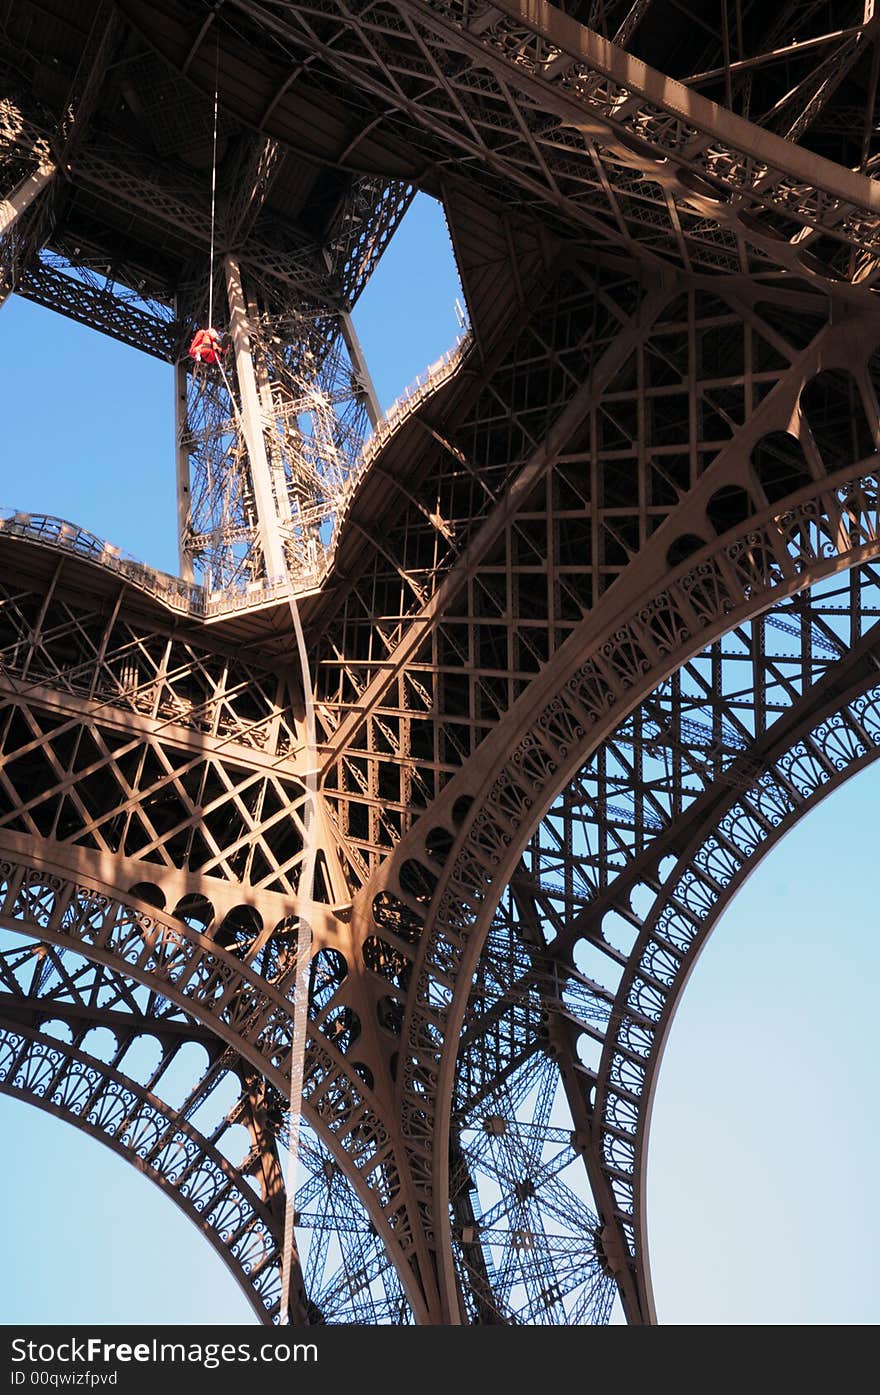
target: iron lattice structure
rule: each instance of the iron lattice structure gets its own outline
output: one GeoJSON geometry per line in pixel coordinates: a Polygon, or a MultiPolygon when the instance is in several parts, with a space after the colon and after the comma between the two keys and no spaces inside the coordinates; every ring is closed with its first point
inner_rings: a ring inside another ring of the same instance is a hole
{"type": "Polygon", "coordinates": [[[871,4],[584,0],[564,9],[537,0],[225,0],[1,0],[0,261],[4,286],[177,365],[180,577],[162,576],[67,522],[17,514],[0,527],[0,1086],[96,1136],[164,1188],[220,1252],[265,1322],[603,1323],[617,1293],[629,1322],[654,1321],[645,1222],[645,1157],[653,1088],[667,1030],[695,956],[742,880],[803,813],[880,753],[880,370],[877,20],[871,4]],[[349,313],[416,187],[442,200],[468,308],[469,334],[408,399],[381,420],[349,313]],[[295,1274],[289,1314],[280,1313],[285,1147],[299,905],[315,897],[295,1274]],[[214,306],[229,346],[223,373],[187,367],[186,345],[207,313],[214,74],[221,85],[214,306]],[[303,624],[318,731],[319,851],[312,888],[300,887],[309,781],[314,775],[290,600],[303,624]]]}

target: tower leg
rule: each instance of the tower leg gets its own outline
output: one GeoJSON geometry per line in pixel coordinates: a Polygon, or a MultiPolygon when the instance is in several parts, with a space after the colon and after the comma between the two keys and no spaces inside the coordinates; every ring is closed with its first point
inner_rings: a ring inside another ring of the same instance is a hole
{"type": "Polygon", "coordinates": [[[382,415],[377,392],[358,336],[350,313],[343,311],[339,316],[341,333],[350,357],[352,367],[361,389],[361,395],[371,426],[376,427],[382,415]]]}
{"type": "Polygon", "coordinates": [[[0,200],[0,237],[5,236],[14,226],[54,176],[56,167],[50,164],[41,167],[21,181],[8,198],[0,200]]]}
{"type": "Polygon", "coordinates": [[[285,578],[287,570],[272,487],[263,429],[260,402],[252,354],[250,325],[238,262],[231,254],[224,260],[230,321],[230,329],[235,356],[236,372],[241,400],[242,423],[251,469],[251,477],[258,518],[259,534],[267,576],[274,579],[285,578]]]}
{"type": "Polygon", "coordinates": [[[175,438],[176,482],[179,562],[179,576],[191,585],[194,579],[192,555],[186,549],[186,538],[191,522],[191,508],[189,451],[185,441],[188,407],[188,372],[186,362],[182,361],[175,365],[175,438]]]}

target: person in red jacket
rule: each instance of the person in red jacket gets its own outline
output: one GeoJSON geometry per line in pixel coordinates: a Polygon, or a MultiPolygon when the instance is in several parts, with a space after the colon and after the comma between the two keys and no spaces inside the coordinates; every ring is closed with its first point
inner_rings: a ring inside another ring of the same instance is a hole
{"type": "Polygon", "coordinates": [[[214,328],[199,329],[193,339],[189,349],[189,356],[197,362],[215,366],[221,362],[222,354],[221,334],[214,328]]]}

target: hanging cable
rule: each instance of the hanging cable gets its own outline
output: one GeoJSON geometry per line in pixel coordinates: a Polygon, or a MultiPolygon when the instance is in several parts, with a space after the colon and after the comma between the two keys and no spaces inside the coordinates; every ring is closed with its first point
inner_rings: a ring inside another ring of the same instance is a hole
{"type": "Polygon", "coordinates": [[[293,1023],[290,1064],[288,1163],[283,1237],[280,1321],[284,1324],[290,1323],[290,1295],[294,1250],[295,1198],[298,1172],[308,1013],[308,1005],[317,846],[317,753],[315,712],[307,650],[298,607],[291,593],[288,578],[288,600],[296,638],[302,676],[305,720],[306,796],[304,808],[303,855],[298,886],[298,915],[293,1023]]]}
{"type": "Polygon", "coordinates": [[[219,114],[219,74],[220,46],[218,29],[216,33],[215,66],[215,82],[213,116],[211,173],[211,196],[209,258],[208,311],[207,328],[197,329],[189,348],[189,355],[194,361],[214,366],[220,364],[222,351],[220,335],[213,326],[214,272],[215,262],[216,220],[217,153],[219,114]]]}
{"type": "Polygon", "coordinates": [[[213,305],[215,245],[217,152],[219,99],[219,68],[220,52],[219,27],[215,35],[215,85],[213,115],[211,198],[210,233],[209,280],[208,329],[213,328],[213,305]]]}
{"type": "MultiPolygon", "coordinates": [[[[288,1136],[286,1192],[282,1245],[282,1276],[279,1322],[290,1323],[290,1297],[294,1252],[295,1197],[298,1173],[308,1014],[308,1005],[318,828],[318,783],[316,717],[308,654],[299,609],[292,593],[287,556],[284,551],[284,579],[287,599],[295,636],[302,683],[304,718],[305,800],[303,808],[303,853],[298,884],[298,905],[288,1107],[289,1125],[288,1136]]],[[[231,405],[236,427],[251,456],[258,443],[249,441],[244,415],[239,408],[222,360],[219,356],[216,362],[231,405]]]]}
{"type": "MultiPolygon", "coordinates": [[[[290,1298],[294,1253],[295,1196],[299,1166],[300,1137],[307,1029],[314,890],[317,855],[318,806],[316,721],[308,654],[297,604],[292,594],[287,555],[282,546],[285,589],[293,625],[302,681],[304,712],[305,801],[303,808],[303,850],[298,887],[298,910],[290,1062],[290,1080],[288,1106],[289,1122],[285,1213],[283,1226],[280,1322],[290,1323],[290,1298]]],[[[240,411],[223,364],[220,337],[213,325],[220,44],[218,28],[216,34],[215,83],[213,118],[208,312],[208,327],[197,332],[190,347],[190,355],[198,362],[219,368],[239,435],[243,438],[253,467],[254,451],[266,449],[264,441],[249,440],[244,414],[240,411]]],[[[262,434],[262,422],[256,422],[252,428],[262,434]]]]}

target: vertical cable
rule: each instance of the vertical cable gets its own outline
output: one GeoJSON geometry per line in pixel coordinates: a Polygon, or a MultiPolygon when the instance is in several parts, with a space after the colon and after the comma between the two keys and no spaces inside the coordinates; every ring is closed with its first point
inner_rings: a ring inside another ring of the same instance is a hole
{"type": "Polygon", "coordinates": [[[290,1292],[294,1250],[295,1197],[299,1164],[300,1134],[308,1012],[308,1003],[317,843],[317,765],[315,712],[307,650],[298,607],[291,593],[288,576],[288,601],[295,632],[303,684],[306,758],[303,855],[298,886],[298,917],[293,1024],[290,1063],[288,1167],[282,1255],[282,1277],[280,1323],[290,1323],[290,1292]]]}
{"type": "MultiPolygon", "coordinates": [[[[287,598],[295,635],[302,683],[304,720],[305,798],[303,810],[303,853],[297,891],[298,915],[290,1061],[288,1160],[282,1247],[282,1276],[279,1321],[284,1325],[290,1323],[290,1292],[295,1248],[294,1241],[295,1197],[299,1163],[300,1137],[308,1013],[308,1004],[318,827],[318,770],[315,707],[307,649],[298,607],[292,593],[287,557],[284,551],[287,598]]],[[[243,419],[221,360],[218,365],[232,408],[238,431],[247,442],[243,419]]]]}
{"type": "Polygon", "coordinates": [[[216,31],[215,83],[213,118],[212,163],[211,193],[210,238],[209,287],[208,328],[213,328],[213,301],[214,279],[215,240],[216,186],[217,162],[218,113],[219,103],[219,70],[220,52],[219,27],[216,31]]]}

